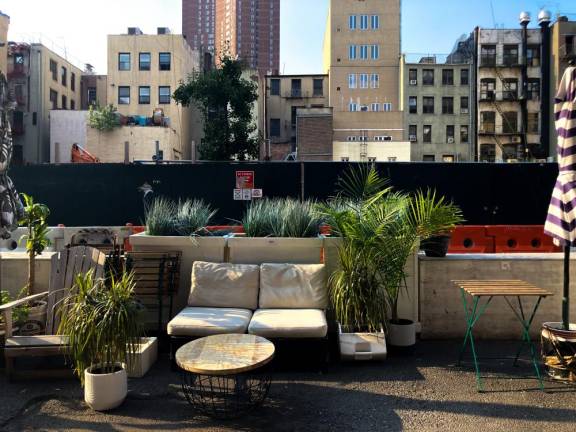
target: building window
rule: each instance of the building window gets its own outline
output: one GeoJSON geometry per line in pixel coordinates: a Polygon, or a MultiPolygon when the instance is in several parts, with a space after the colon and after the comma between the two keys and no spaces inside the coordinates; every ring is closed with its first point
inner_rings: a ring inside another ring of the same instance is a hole
{"type": "Polygon", "coordinates": [[[379,88],[379,74],[371,74],[370,79],[370,84],[371,88],[379,88]]]}
{"type": "Polygon", "coordinates": [[[423,155],[423,162],[435,162],[435,155],[423,155]]]}
{"type": "Polygon", "coordinates": [[[379,16],[377,15],[372,15],[371,18],[371,28],[374,29],[374,30],[379,28],[379,16]]]}
{"type": "Polygon", "coordinates": [[[160,86],[159,89],[159,103],[162,104],[170,104],[171,102],[171,90],[170,86],[160,86]]]}
{"type": "Polygon", "coordinates": [[[360,45],[360,59],[365,60],[368,58],[368,45],[360,45]]]}
{"type": "Polygon", "coordinates": [[[280,119],[276,118],[271,118],[270,121],[270,136],[273,137],[280,137],[280,126],[281,122],[280,119]]]}
{"type": "Polygon", "coordinates": [[[502,112],[502,132],[505,134],[514,134],[518,132],[518,114],[515,110],[511,112],[502,112]]]}
{"type": "Polygon", "coordinates": [[[55,110],[58,109],[58,93],[55,91],[51,89],[50,90],[49,97],[51,105],[51,109],[55,110]]]}
{"type": "Polygon", "coordinates": [[[453,106],[453,97],[443,97],[442,100],[442,114],[452,114],[454,113],[453,106]]]}
{"type": "Polygon", "coordinates": [[[423,97],[423,114],[433,114],[434,112],[434,97],[423,97]]]}
{"type": "Polygon", "coordinates": [[[341,157],[341,161],[344,162],[349,162],[349,157],[341,157]]]}
{"type": "Polygon", "coordinates": [[[532,67],[539,67],[540,65],[540,46],[538,45],[528,45],[527,48],[527,66],[532,67]]]}
{"type": "Polygon", "coordinates": [[[357,137],[355,136],[348,136],[347,139],[347,141],[352,142],[357,140],[357,137]]]}
{"type": "Polygon", "coordinates": [[[503,91],[503,100],[513,101],[518,98],[518,79],[502,79],[503,91]]]}
{"type": "Polygon", "coordinates": [[[528,79],[527,84],[527,96],[528,100],[539,100],[540,98],[540,80],[536,78],[537,79],[528,79]]]}
{"type": "Polygon", "coordinates": [[[495,100],[495,94],[496,80],[494,79],[489,78],[485,79],[481,79],[480,86],[480,100],[495,100]]]}
{"type": "Polygon", "coordinates": [[[361,15],[360,18],[360,29],[362,30],[366,30],[368,27],[368,16],[366,15],[361,15]]]}
{"type": "Polygon", "coordinates": [[[357,112],[358,110],[358,104],[353,102],[349,103],[349,111],[352,112],[357,112]]]}
{"type": "Polygon", "coordinates": [[[161,53],[159,53],[159,70],[162,71],[170,71],[171,69],[171,53],[165,52],[161,53]]]}
{"type": "Polygon", "coordinates": [[[379,45],[375,45],[377,44],[371,46],[371,58],[372,60],[376,60],[379,59],[379,45]]]}
{"type": "Polygon", "coordinates": [[[58,81],[58,75],[57,68],[58,68],[57,64],[54,60],[50,60],[49,65],[50,73],[51,71],[52,78],[54,81],[58,81]]]}
{"type": "Polygon", "coordinates": [[[76,109],[75,100],[71,99],[70,102],[70,108],[71,110],[75,110],[76,109]]]}
{"type": "Polygon", "coordinates": [[[363,73],[361,74],[360,75],[360,88],[365,89],[369,87],[368,80],[368,74],[363,73]]]}
{"type": "Polygon", "coordinates": [[[423,142],[426,143],[431,143],[432,141],[432,126],[430,125],[424,125],[423,128],[423,142]]]}
{"type": "Polygon", "coordinates": [[[126,86],[119,86],[118,89],[118,104],[121,105],[126,105],[130,104],[130,87],[126,86]]]}
{"type": "Polygon", "coordinates": [[[141,104],[150,104],[150,87],[148,86],[140,86],[139,88],[138,99],[138,103],[141,104]]]}
{"type": "Polygon", "coordinates": [[[139,70],[142,71],[150,71],[151,67],[151,54],[149,53],[139,53],[139,70]]]}
{"type": "Polygon", "coordinates": [[[480,64],[482,66],[494,66],[496,63],[496,45],[481,45],[480,64]]]}
{"type": "Polygon", "coordinates": [[[423,81],[423,85],[434,85],[434,70],[432,69],[423,69],[422,72],[423,81]]]}
{"type": "Polygon", "coordinates": [[[495,111],[482,111],[480,117],[480,133],[495,133],[495,111]]]}
{"type": "Polygon", "coordinates": [[[291,82],[291,93],[292,97],[300,97],[302,96],[301,85],[301,79],[292,79],[291,82]]]}
{"type": "Polygon", "coordinates": [[[131,68],[131,54],[129,53],[119,53],[118,58],[118,70],[123,71],[129,71],[131,68]]]}
{"type": "Polygon", "coordinates": [[[356,30],[357,26],[357,19],[356,15],[350,15],[349,18],[349,29],[352,30],[356,30]]]}
{"type": "Polygon", "coordinates": [[[408,137],[410,142],[417,142],[417,125],[409,125],[408,131],[409,137],[408,137]]]}
{"type": "Polygon", "coordinates": [[[313,95],[316,96],[323,96],[323,79],[313,79],[313,95]]]}
{"type": "Polygon", "coordinates": [[[354,89],[358,87],[357,86],[356,74],[349,74],[348,77],[348,86],[350,89],[354,89]]]}
{"type": "Polygon", "coordinates": [[[495,145],[493,144],[482,144],[480,147],[480,160],[483,162],[495,162],[495,145]]]}
{"type": "Polygon", "coordinates": [[[74,91],[75,91],[76,85],[76,77],[75,73],[71,72],[70,85],[71,90],[74,91]]]}
{"type": "Polygon", "coordinates": [[[67,101],[67,97],[66,95],[62,95],[61,98],[61,109],[66,110],[68,105],[67,101]]]}
{"type": "Polygon", "coordinates": [[[270,94],[273,96],[280,96],[281,88],[281,80],[276,78],[270,80],[270,94]]]}
{"type": "Polygon", "coordinates": [[[349,59],[351,60],[355,60],[357,57],[357,46],[355,45],[350,45],[349,48],[349,59]]]}
{"type": "Polygon", "coordinates": [[[443,69],[442,72],[442,85],[453,85],[454,83],[454,73],[453,69],[443,69]]]}
{"type": "Polygon", "coordinates": [[[379,112],[380,110],[380,104],[378,103],[372,103],[371,106],[371,111],[375,112],[379,112]]]}
{"type": "Polygon", "coordinates": [[[463,85],[469,85],[469,70],[467,69],[461,69],[460,72],[460,84],[463,85]]]}
{"type": "Polygon", "coordinates": [[[87,102],[89,106],[95,106],[97,103],[97,92],[95,87],[89,87],[87,90],[87,102]]]}
{"type": "Polygon", "coordinates": [[[413,86],[417,85],[418,81],[417,80],[417,69],[409,69],[409,85],[413,86]]]}
{"type": "Polygon", "coordinates": [[[469,132],[468,125],[461,125],[460,128],[460,142],[463,143],[467,143],[469,138],[469,132]]]}
{"type": "Polygon", "coordinates": [[[383,103],[382,106],[384,111],[388,112],[392,111],[392,103],[383,103]]]}
{"type": "Polygon", "coordinates": [[[518,59],[518,45],[504,45],[503,50],[503,64],[506,66],[510,66],[519,64],[518,59]]]}
{"type": "Polygon", "coordinates": [[[534,134],[538,134],[539,132],[539,113],[537,112],[527,113],[527,133],[534,134]]]}
{"type": "Polygon", "coordinates": [[[454,161],[454,155],[443,155],[442,157],[442,161],[446,163],[453,163],[454,161]]]}
{"type": "Polygon", "coordinates": [[[62,86],[66,87],[67,85],[67,71],[66,67],[62,66],[61,69],[61,82],[62,86]]]}
{"type": "Polygon", "coordinates": [[[463,114],[468,114],[469,110],[469,98],[466,96],[462,96],[460,99],[460,113],[463,114]]]}
{"type": "Polygon", "coordinates": [[[454,138],[455,130],[454,125],[447,125],[446,128],[446,141],[449,145],[450,144],[454,143],[454,138]]]}
{"type": "Polygon", "coordinates": [[[417,97],[415,96],[410,96],[409,99],[409,113],[412,114],[417,114],[417,97]]]}

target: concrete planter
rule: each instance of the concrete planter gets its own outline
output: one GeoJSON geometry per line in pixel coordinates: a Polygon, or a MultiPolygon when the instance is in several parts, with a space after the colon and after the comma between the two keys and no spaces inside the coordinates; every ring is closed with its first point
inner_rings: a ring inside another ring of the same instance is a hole
{"type": "Polygon", "coordinates": [[[127,375],[126,370],[122,365],[118,365],[119,370],[113,373],[104,374],[93,372],[102,365],[95,365],[86,369],[84,373],[85,384],[84,382],[85,401],[94,411],[105,411],[113,409],[122,404],[127,394],[127,375]]]}
{"type": "Polygon", "coordinates": [[[383,330],[379,332],[355,332],[354,329],[345,329],[338,323],[338,336],[341,360],[348,361],[377,360],[385,360],[387,355],[387,351],[385,334],[383,330]]]}
{"type": "Polygon", "coordinates": [[[413,347],[416,343],[416,326],[414,322],[410,320],[402,320],[402,319],[397,322],[390,322],[388,328],[388,341],[391,347],[395,347],[403,349],[407,349],[413,347]]]}
{"type": "Polygon", "coordinates": [[[322,263],[322,256],[323,238],[319,237],[311,238],[287,238],[269,237],[261,238],[232,236],[228,238],[229,257],[229,261],[233,263],[251,264],[274,263],[290,263],[307,264],[322,263]]]}
{"type": "Polygon", "coordinates": [[[226,242],[228,240],[224,237],[197,237],[175,236],[151,236],[144,233],[130,235],[130,243],[134,251],[153,251],[162,252],[177,251],[181,252],[180,278],[179,283],[178,293],[174,300],[174,305],[173,314],[176,314],[186,306],[191,284],[191,272],[193,261],[224,262],[226,242]]]}
{"type": "Polygon", "coordinates": [[[158,339],[155,337],[147,337],[142,340],[138,347],[136,352],[133,357],[128,357],[127,368],[128,377],[133,378],[139,378],[143,377],[157,360],[158,352],[158,339]]]}

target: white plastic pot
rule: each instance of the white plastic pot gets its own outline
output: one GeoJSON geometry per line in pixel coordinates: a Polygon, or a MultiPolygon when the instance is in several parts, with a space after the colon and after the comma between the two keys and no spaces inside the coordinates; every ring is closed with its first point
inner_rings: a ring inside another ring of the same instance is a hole
{"type": "Polygon", "coordinates": [[[356,329],[344,329],[338,323],[338,338],[340,350],[340,357],[342,361],[381,360],[385,360],[387,355],[386,341],[384,331],[376,332],[369,332],[353,331],[356,329]]]}
{"type": "Polygon", "coordinates": [[[101,365],[94,365],[86,369],[84,373],[85,385],[84,391],[85,395],[85,401],[94,411],[104,411],[114,409],[123,403],[127,394],[127,374],[123,364],[117,364],[121,369],[116,372],[108,374],[100,374],[92,373],[92,371],[101,367],[101,365]]]}
{"type": "Polygon", "coordinates": [[[416,341],[416,326],[414,322],[409,320],[399,320],[398,324],[390,322],[388,329],[388,341],[390,346],[405,348],[411,347],[415,345],[416,341]]]}

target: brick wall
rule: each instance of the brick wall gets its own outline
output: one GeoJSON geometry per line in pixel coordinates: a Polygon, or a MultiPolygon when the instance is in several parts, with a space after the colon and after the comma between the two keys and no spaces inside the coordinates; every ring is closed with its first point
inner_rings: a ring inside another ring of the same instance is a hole
{"type": "Polygon", "coordinates": [[[317,113],[309,112],[314,110],[312,109],[298,110],[297,119],[297,134],[298,156],[298,160],[305,160],[332,161],[333,118],[331,112],[327,113],[324,107],[321,112],[317,113]]]}

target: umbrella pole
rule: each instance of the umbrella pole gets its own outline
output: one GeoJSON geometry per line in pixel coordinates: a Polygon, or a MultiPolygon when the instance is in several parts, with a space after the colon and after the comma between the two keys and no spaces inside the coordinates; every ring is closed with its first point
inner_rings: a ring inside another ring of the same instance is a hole
{"type": "Polygon", "coordinates": [[[570,253],[571,245],[567,243],[564,247],[564,284],[563,288],[562,311],[562,315],[563,325],[564,329],[569,330],[569,325],[570,321],[569,316],[569,293],[570,271],[570,253]]]}

